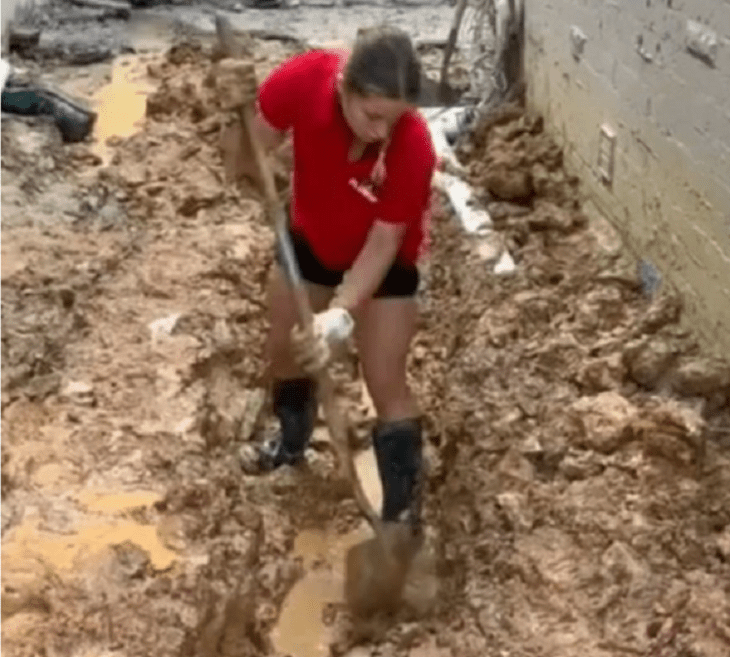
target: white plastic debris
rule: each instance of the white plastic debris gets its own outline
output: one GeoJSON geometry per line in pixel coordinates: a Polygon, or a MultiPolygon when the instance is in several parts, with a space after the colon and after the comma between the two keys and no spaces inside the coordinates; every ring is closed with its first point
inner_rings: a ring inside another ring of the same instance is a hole
{"type": "Polygon", "coordinates": [[[480,258],[487,263],[496,262],[502,253],[504,249],[501,238],[499,236],[495,231],[490,231],[489,234],[483,236],[480,240],[477,248],[477,252],[480,258]]]}
{"type": "Polygon", "coordinates": [[[504,246],[500,237],[494,232],[492,219],[488,211],[480,205],[472,187],[461,176],[466,176],[466,171],[457,160],[449,140],[459,134],[465,127],[470,117],[471,109],[460,107],[447,110],[440,108],[433,108],[421,110],[427,121],[437,154],[449,165],[445,168],[453,172],[437,171],[433,178],[433,187],[444,193],[447,197],[450,205],[466,233],[480,238],[477,250],[480,258],[489,264],[494,263],[494,273],[500,275],[511,275],[516,269],[516,264],[504,246]]]}
{"type": "Polygon", "coordinates": [[[179,320],[182,316],[182,313],[175,313],[168,316],[155,320],[147,326],[150,330],[153,343],[157,343],[164,338],[170,336],[174,330],[179,320]]]}
{"type": "Polygon", "coordinates": [[[4,89],[8,79],[11,73],[12,69],[9,63],[4,60],[0,59],[0,90],[4,89]]]}
{"type": "Polygon", "coordinates": [[[450,142],[458,136],[467,124],[470,108],[457,107],[448,109],[440,108],[423,108],[422,113],[427,122],[436,153],[452,170],[462,173],[466,171],[458,160],[450,142]]]}
{"type": "Polygon", "coordinates": [[[507,250],[505,250],[498,261],[495,265],[493,270],[495,274],[504,276],[513,274],[516,270],[516,265],[513,259],[507,250]]]}
{"type": "Polygon", "coordinates": [[[491,228],[493,224],[490,215],[485,209],[478,207],[478,202],[470,185],[456,176],[439,172],[435,177],[435,185],[446,194],[452,207],[464,229],[470,233],[476,233],[491,228]]]}
{"type": "Polygon", "coordinates": [[[61,394],[61,397],[79,406],[93,406],[95,402],[95,396],[93,386],[83,381],[69,381],[64,387],[61,394]]]}

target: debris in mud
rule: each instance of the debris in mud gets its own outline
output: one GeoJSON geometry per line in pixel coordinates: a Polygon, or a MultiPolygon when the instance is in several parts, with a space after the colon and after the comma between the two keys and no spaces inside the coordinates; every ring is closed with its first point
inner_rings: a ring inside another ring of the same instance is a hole
{"type": "Polygon", "coordinates": [[[25,59],[35,61],[42,64],[50,64],[76,66],[87,66],[91,64],[110,61],[116,53],[110,46],[101,43],[69,42],[65,39],[61,41],[50,39],[40,41],[37,45],[26,45],[16,47],[17,53],[25,59]]]}
{"type": "Polygon", "coordinates": [[[2,111],[11,114],[26,116],[39,116],[48,117],[54,121],[60,132],[64,142],[72,143],[82,141],[92,132],[97,114],[85,108],[78,102],[56,92],[31,84],[22,84],[10,79],[2,90],[2,111]]]}
{"type": "Polygon", "coordinates": [[[129,19],[131,12],[130,7],[130,3],[123,0],[70,0],[72,4],[95,9],[99,9],[107,12],[108,16],[114,18],[129,19]]]}
{"type": "Polygon", "coordinates": [[[29,51],[37,46],[40,40],[41,30],[37,28],[33,28],[11,25],[8,34],[8,52],[17,52],[23,56],[25,52],[29,51]]]}
{"type": "Polygon", "coordinates": [[[69,381],[64,387],[61,393],[61,397],[76,405],[90,407],[96,404],[93,386],[83,381],[69,381]]]}

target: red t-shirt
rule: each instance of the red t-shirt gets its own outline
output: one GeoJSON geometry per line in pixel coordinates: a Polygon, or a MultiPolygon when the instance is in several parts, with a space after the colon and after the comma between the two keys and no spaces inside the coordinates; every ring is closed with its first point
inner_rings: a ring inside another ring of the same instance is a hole
{"type": "Polygon", "coordinates": [[[345,64],[347,52],[317,50],[293,57],[273,70],[259,88],[258,99],[259,111],[269,124],[279,130],[292,130],[294,159],[292,194],[292,227],[305,236],[317,258],[329,269],[344,271],[350,267],[364,245],[370,229],[376,219],[386,223],[408,224],[397,258],[403,263],[415,263],[425,242],[431,193],[431,181],[435,166],[435,152],[427,125],[419,113],[411,110],[403,115],[394,127],[385,152],[385,178],[380,186],[372,185],[371,176],[381,150],[381,144],[369,145],[360,161],[350,163],[347,158],[353,135],[343,115],[337,90],[337,76],[345,64]]]}

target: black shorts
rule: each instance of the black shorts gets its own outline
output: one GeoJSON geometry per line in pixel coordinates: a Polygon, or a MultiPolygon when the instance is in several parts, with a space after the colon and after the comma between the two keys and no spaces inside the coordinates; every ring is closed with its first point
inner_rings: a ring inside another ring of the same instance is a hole
{"type": "MultiPolygon", "coordinates": [[[[307,282],[321,286],[334,288],[342,283],[344,272],[331,270],[326,267],[317,259],[305,237],[289,228],[289,233],[302,278],[307,282]]],[[[418,290],[420,278],[418,268],[414,265],[395,262],[387,273],[383,281],[372,297],[377,298],[412,297],[418,290]]],[[[280,246],[277,240],[276,259],[277,263],[283,267],[283,259],[280,246]]]]}

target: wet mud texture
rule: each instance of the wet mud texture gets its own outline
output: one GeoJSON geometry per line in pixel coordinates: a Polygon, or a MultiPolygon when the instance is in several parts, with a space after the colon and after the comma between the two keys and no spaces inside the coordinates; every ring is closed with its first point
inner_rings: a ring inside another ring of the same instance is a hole
{"type": "MultiPolygon", "coordinates": [[[[218,108],[211,51],[193,44],[179,45],[149,67],[156,84],[142,132],[113,144],[114,156],[106,166],[81,146],[47,148],[35,159],[27,139],[52,139],[41,126],[3,130],[3,201],[12,200],[16,221],[3,229],[2,637],[7,655],[276,655],[271,635],[288,591],[304,576],[305,562],[293,549],[298,532],[313,529],[343,535],[358,524],[353,503],[333,486],[333,464],[322,425],[317,429],[307,468],[254,478],[241,473],[236,453],[243,442],[260,439],[267,429],[264,292],[274,241],[255,188],[225,181],[220,136],[233,117],[218,108]],[[48,195],[70,210],[67,222],[48,209],[48,195]],[[99,222],[99,211],[110,204],[115,221],[99,222]]],[[[329,653],[357,655],[481,655],[721,657],[730,651],[730,463],[728,453],[730,371],[726,363],[705,360],[677,322],[682,306],[669,292],[645,298],[633,263],[609,229],[581,213],[577,183],[564,173],[559,149],[546,137],[539,119],[516,113],[482,129],[463,157],[519,267],[514,277],[496,277],[447,211],[437,212],[420,328],[409,362],[409,373],[427,419],[429,481],[425,517],[437,549],[438,595],[429,607],[356,628],[338,603],[322,606],[323,625],[334,628],[329,653]]],[[[362,395],[354,356],[337,373],[360,439],[365,445],[373,411],[362,395]]],[[[261,74],[287,53],[259,43],[261,74]]]]}

